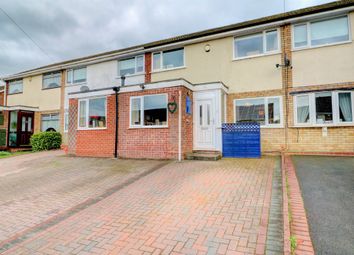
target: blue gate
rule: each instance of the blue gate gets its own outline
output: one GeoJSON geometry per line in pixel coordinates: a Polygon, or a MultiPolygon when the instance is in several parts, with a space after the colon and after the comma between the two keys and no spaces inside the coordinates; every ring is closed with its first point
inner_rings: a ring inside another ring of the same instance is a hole
{"type": "Polygon", "coordinates": [[[222,125],[222,131],[223,153],[223,157],[253,158],[261,158],[261,150],[260,127],[259,123],[226,123],[222,125]]]}

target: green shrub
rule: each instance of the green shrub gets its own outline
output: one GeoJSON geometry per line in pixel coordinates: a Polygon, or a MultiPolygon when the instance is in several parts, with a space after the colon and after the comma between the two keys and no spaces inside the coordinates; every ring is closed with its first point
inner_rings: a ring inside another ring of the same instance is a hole
{"type": "Polygon", "coordinates": [[[39,151],[55,149],[59,149],[61,145],[62,139],[61,134],[58,132],[54,132],[51,131],[47,132],[42,132],[32,135],[30,140],[33,152],[34,151],[39,151]]]}

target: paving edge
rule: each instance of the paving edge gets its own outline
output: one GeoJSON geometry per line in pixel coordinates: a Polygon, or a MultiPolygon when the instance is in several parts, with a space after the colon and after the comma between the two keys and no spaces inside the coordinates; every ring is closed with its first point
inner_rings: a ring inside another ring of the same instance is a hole
{"type": "Polygon", "coordinates": [[[285,164],[285,157],[283,154],[281,157],[282,181],[283,201],[283,224],[284,244],[284,254],[287,255],[291,254],[290,235],[290,228],[289,209],[289,205],[287,187],[285,164]]]}
{"type": "Polygon", "coordinates": [[[311,238],[303,200],[299,183],[296,174],[294,165],[292,161],[291,156],[285,155],[282,160],[284,168],[285,178],[286,183],[288,186],[288,188],[286,196],[288,196],[289,213],[291,213],[291,222],[289,222],[290,230],[290,234],[296,238],[296,243],[295,254],[306,254],[310,255],[315,254],[311,238]]]}
{"type": "Polygon", "coordinates": [[[108,189],[100,195],[92,198],[89,198],[75,206],[65,210],[61,213],[50,218],[30,228],[18,233],[11,237],[7,239],[0,242],[0,254],[1,254],[13,248],[17,245],[27,240],[37,234],[63,221],[77,213],[97,203],[110,196],[116,192],[135,182],[144,177],[160,169],[170,163],[172,161],[163,161],[155,166],[137,175],[130,178],[119,184],[108,189]]]}

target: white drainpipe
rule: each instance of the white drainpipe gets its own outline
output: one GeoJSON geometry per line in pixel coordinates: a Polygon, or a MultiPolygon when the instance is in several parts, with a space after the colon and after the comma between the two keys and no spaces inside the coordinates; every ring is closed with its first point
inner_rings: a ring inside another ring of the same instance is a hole
{"type": "Polygon", "coordinates": [[[179,94],[178,117],[178,161],[182,161],[182,98],[182,94],[181,90],[179,90],[179,94]]]}

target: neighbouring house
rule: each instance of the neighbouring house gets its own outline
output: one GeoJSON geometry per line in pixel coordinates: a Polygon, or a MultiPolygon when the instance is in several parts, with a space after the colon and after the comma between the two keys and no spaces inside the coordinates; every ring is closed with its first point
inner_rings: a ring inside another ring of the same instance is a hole
{"type": "Polygon", "coordinates": [[[222,123],[254,121],[261,124],[261,144],[263,153],[283,152],[296,153],[337,153],[354,154],[354,45],[352,38],[354,31],[354,0],[347,0],[330,3],[185,35],[132,47],[53,64],[3,78],[6,83],[6,102],[3,108],[9,112],[9,136],[8,146],[22,146],[24,133],[21,128],[29,121],[28,116],[32,116],[32,132],[53,128],[64,133],[64,147],[68,153],[80,156],[113,157],[116,148],[119,156],[129,158],[183,158],[188,153],[194,151],[222,151],[222,123]],[[46,74],[51,80],[60,77],[54,88],[44,88],[46,74]],[[116,96],[114,88],[117,92],[118,112],[116,112],[116,96]],[[14,119],[17,123],[16,129],[11,129],[14,119]],[[115,136],[116,126],[118,131],[117,141],[115,136]]]}

